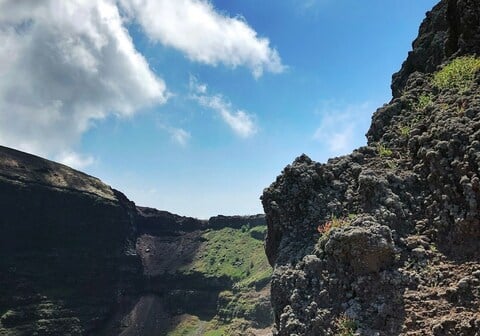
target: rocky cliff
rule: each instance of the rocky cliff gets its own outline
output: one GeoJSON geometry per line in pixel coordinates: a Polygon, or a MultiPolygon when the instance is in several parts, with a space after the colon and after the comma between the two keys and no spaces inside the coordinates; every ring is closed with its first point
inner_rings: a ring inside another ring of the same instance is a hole
{"type": "Polygon", "coordinates": [[[59,164],[0,146],[0,276],[0,336],[112,335],[247,335],[266,333],[272,322],[268,287],[271,269],[264,255],[263,241],[266,228],[264,216],[218,216],[204,221],[150,208],[137,207],[122,194],[97,179],[59,164]]]}
{"type": "Polygon", "coordinates": [[[61,165],[0,146],[0,261],[0,335],[78,335],[98,330],[117,304],[122,295],[136,292],[141,272],[141,264],[135,252],[135,227],[133,222],[136,211],[134,204],[119,192],[112,189],[96,179],[61,165]]]}
{"type": "Polygon", "coordinates": [[[320,164],[303,155],[289,165],[269,188],[265,189],[262,200],[267,218],[266,252],[274,271],[271,291],[275,323],[274,335],[480,335],[480,176],[480,7],[478,0],[442,0],[426,17],[406,61],[392,81],[393,100],[374,112],[371,126],[367,134],[368,144],[349,155],[329,160],[327,164],[320,164]]]}

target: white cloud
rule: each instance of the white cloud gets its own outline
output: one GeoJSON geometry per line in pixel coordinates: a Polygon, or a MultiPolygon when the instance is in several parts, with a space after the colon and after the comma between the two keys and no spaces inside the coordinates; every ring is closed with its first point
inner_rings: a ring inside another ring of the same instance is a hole
{"type": "Polygon", "coordinates": [[[219,113],[221,117],[236,134],[242,137],[247,138],[255,134],[257,131],[252,115],[249,114],[244,111],[240,110],[233,111],[231,104],[226,101],[222,96],[218,95],[212,96],[199,96],[198,100],[201,105],[205,107],[208,107],[219,113]]]}
{"type": "Polygon", "coordinates": [[[92,156],[79,154],[75,152],[71,151],[67,152],[64,152],[59,154],[55,156],[55,160],[61,163],[79,170],[83,169],[95,163],[95,159],[92,156]]]}
{"type": "Polygon", "coordinates": [[[336,155],[340,155],[345,154],[359,145],[358,142],[359,138],[362,137],[365,130],[363,126],[358,123],[359,120],[364,120],[363,116],[371,114],[371,108],[372,104],[366,102],[361,104],[351,105],[342,105],[327,103],[322,106],[317,113],[323,116],[319,126],[314,133],[313,138],[325,145],[330,153],[336,155]]]}
{"type": "Polygon", "coordinates": [[[164,103],[168,96],[164,82],[151,71],[144,57],[135,50],[132,40],[124,26],[117,6],[109,0],[86,1],[78,0],[61,1],[57,0],[0,0],[0,60],[2,65],[0,69],[0,143],[59,160],[81,168],[93,162],[91,158],[79,154],[72,150],[78,144],[83,133],[89,129],[95,121],[110,116],[129,117],[145,106],[164,103]]]}
{"type": "Polygon", "coordinates": [[[181,128],[178,128],[162,124],[159,124],[158,127],[163,130],[167,132],[170,136],[171,140],[182,147],[186,147],[188,144],[191,138],[191,133],[181,128]]]}
{"type": "Polygon", "coordinates": [[[213,111],[217,112],[224,122],[240,137],[247,138],[252,136],[257,133],[258,130],[255,121],[254,115],[248,113],[242,110],[235,110],[229,102],[222,96],[218,94],[214,95],[208,95],[206,84],[199,83],[194,77],[191,77],[190,82],[190,89],[192,94],[192,98],[198,102],[201,106],[212,109],[213,111]]]}
{"type": "MultiPolygon", "coordinates": [[[[192,60],[211,65],[223,64],[231,67],[246,66],[258,77],[266,70],[275,73],[283,71],[284,67],[276,50],[270,46],[269,39],[261,37],[241,18],[219,13],[208,0],[68,0],[0,0],[0,144],[16,148],[61,161],[81,168],[94,162],[90,157],[76,152],[83,134],[97,122],[110,116],[125,118],[131,117],[146,107],[165,103],[170,95],[163,80],[152,71],[143,55],[137,51],[126,27],[130,19],[138,22],[151,39],[180,50],[192,60]]],[[[240,136],[247,137],[255,133],[256,129],[253,117],[244,111],[236,110],[221,96],[207,96],[207,87],[199,85],[198,99],[203,105],[217,111],[224,121],[240,136]]],[[[173,141],[184,147],[190,139],[190,134],[186,130],[171,128],[169,132],[173,141]]]]}
{"type": "Polygon", "coordinates": [[[188,143],[192,137],[192,135],[188,132],[182,128],[170,127],[164,127],[164,128],[170,135],[170,139],[178,145],[185,147],[189,144],[188,143]]]}
{"type": "Polygon", "coordinates": [[[182,146],[186,146],[191,138],[191,134],[183,129],[179,128],[172,128],[170,131],[171,137],[173,141],[182,146]]]}
{"type": "Polygon", "coordinates": [[[267,38],[259,37],[256,31],[251,28],[242,17],[230,17],[217,11],[208,0],[119,0],[126,12],[136,19],[150,38],[163,44],[177,49],[186,54],[189,59],[211,65],[223,64],[234,68],[238,66],[245,66],[251,69],[255,77],[261,76],[264,71],[279,73],[285,70],[277,51],[270,46],[270,42],[267,38]]]}

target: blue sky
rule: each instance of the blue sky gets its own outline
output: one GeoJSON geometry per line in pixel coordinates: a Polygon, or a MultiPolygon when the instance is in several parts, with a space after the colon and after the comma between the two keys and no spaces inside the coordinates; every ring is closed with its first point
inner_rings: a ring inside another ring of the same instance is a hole
{"type": "MultiPolygon", "coordinates": [[[[259,196],[288,163],[303,152],[323,163],[330,157],[349,153],[353,149],[364,144],[372,112],[391,98],[390,85],[391,75],[399,69],[409,50],[425,14],[436,2],[432,0],[357,0],[211,1],[208,12],[232,34],[202,36],[203,29],[194,25],[208,25],[209,21],[193,20],[193,37],[183,33],[181,24],[172,20],[173,34],[169,27],[156,27],[167,20],[159,11],[169,7],[138,8],[138,0],[120,0],[117,8],[123,20],[116,20],[117,1],[101,0],[98,6],[84,9],[87,18],[94,9],[100,13],[106,8],[112,13],[109,27],[93,22],[89,27],[73,26],[55,15],[62,9],[68,13],[71,8],[56,8],[54,13],[41,9],[23,8],[13,1],[0,2],[0,31],[0,38],[10,42],[0,50],[0,60],[14,57],[16,66],[28,69],[28,65],[44,60],[46,65],[40,74],[25,73],[26,81],[6,85],[9,74],[0,72],[0,102],[3,108],[20,112],[0,115],[0,121],[18,127],[18,133],[28,134],[27,141],[4,130],[0,140],[3,144],[25,150],[70,164],[100,178],[123,192],[139,205],[150,206],[180,214],[205,218],[218,214],[250,214],[262,212],[259,196]],[[45,56],[42,51],[49,45],[62,46],[57,54],[63,57],[68,49],[68,67],[51,61],[50,55],[57,53],[56,49],[45,56]],[[91,50],[105,50],[111,40],[129,51],[117,57],[118,48],[100,54],[91,50]],[[34,24],[22,36],[18,28],[29,14],[34,24]],[[12,95],[13,88],[32,93],[35,99],[12,95]],[[90,71],[85,80],[79,81],[78,64],[90,71]],[[51,93],[35,96],[44,86],[56,88],[51,93]],[[62,37],[68,26],[69,35],[59,41],[57,27],[62,27],[62,37]],[[34,45],[27,33],[46,43],[34,45]],[[130,48],[124,36],[130,37],[134,50],[130,48]],[[35,81],[44,83],[36,88],[35,81]],[[81,113],[88,109],[88,117],[81,113]]],[[[182,0],[186,7],[193,0],[182,0]]]]}

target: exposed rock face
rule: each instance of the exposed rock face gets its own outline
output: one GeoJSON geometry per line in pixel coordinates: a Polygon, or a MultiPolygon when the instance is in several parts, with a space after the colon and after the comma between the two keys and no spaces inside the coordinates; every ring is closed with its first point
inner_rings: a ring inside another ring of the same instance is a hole
{"type": "MultiPolygon", "coordinates": [[[[238,251],[233,262],[247,264],[242,258],[247,257],[255,251],[228,246],[228,242],[218,241],[219,237],[232,238],[234,234],[240,242],[245,242],[263,257],[262,243],[265,223],[264,216],[219,216],[205,221],[144,207],[137,207],[122,194],[97,179],[59,164],[0,146],[0,272],[0,336],[49,336],[66,335],[145,336],[164,335],[175,326],[175,319],[181,320],[184,313],[200,317],[207,321],[215,317],[225,326],[231,321],[241,319],[237,334],[247,335],[250,327],[265,328],[271,326],[271,310],[268,297],[269,266],[263,258],[248,263],[251,276],[268,271],[264,276],[251,280],[251,287],[233,288],[235,278],[226,273],[201,268],[202,254],[220,254],[222,248],[238,251]]],[[[213,260],[228,270],[235,271],[229,260],[213,260]]],[[[199,321],[199,336],[207,329],[205,321],[199,321]]]]}
{"type": "Polygon", "coordinates": [[[208,227],[215,229],[220,229],[225,227],[229,227],[233,228],[240,229],[244,226],[254,227],[257,226],[265,225],[265,216],[261,214],[250,216],[225,216],[221,215],[209,218],[208,227]]]}
{"type": "Polygon", "coordinates": [[[159,235],[170,234],[177,232],[191,232],[205,229],[208,225],[208,221],[204,221],[193,218],[176,215],[169,212],[146,207],[137,207],[138,215],[136,218],[137,227],[140,235],[143,234],[159,235]]]}
{"type": "Polygon", "coordinates": [[[271,286],[275,321],[274,335],[333,335],[346,331],[363,335],[480,335],[480,220],[479,216],[480,194],[480,72],[467,90],[440,89],[432,85],[432,75],[442,65],[460,56],[480,53],[480,2],[473,0],[443,0],[428,14],[406,62],[392,80],[393,100],[375,112],[367,136],[369,144],[346,156],[332,159],[326,164],[315,163],[304,154],[296,159],[263,194],[262,200],[267,217],[266,251],[270,262],[275,268],[271,286]]]}
{"type": "Polygon", "coordinates": [[[413,43],[413,49],[409,54],[400,71],[393,75],[392,90],[394,98],[399,97],[406,84],[411,74],[416,71],[427,74],[436,71],[438,66],[445,62],[448,59],[457,56],[467,54],[480,54],[480,46],[478,42],[480,39],[480,11],[477,0],[443,0],[431,11],[427,13],[426,18],[420,27],[418,38],[413,43]]]}
{"type": "Polygon", "coordinates": [[[133,222],[136,211],[134,205],[119,192],[112,189],[96,179],[58,164],[20,152],[0,147],[0,261],[0,335],[81,335],[98,331],[122,296],[135,291],[141,270],[141,264],[135,253],[135,228],[133,222]]]}

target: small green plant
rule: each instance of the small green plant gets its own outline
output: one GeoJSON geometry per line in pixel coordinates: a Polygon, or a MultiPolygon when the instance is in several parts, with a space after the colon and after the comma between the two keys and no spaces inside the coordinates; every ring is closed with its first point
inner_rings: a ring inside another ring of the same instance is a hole
{"type": "Polygon", "coordinates": [[[390,149],[384,145],[383,144],[379,144],[377,147],[377,151],[380,156],[383,157],[388,157],[392,156],[393,153],[391,149],[390,149]]]}
{"type": "Polygon", "coordinates": [[[397,168],[398,166],[396,162],[389,160],[387,161],[386,162],[386,163],[389,169],[393,169],[392,170],[397,168]]]}
{"type": "Polygon", "coordinates": [[[336,323],[337,331],[336,336],[354,336],[355,332],[358,327],[358,323],[344,314],[341,315],[341,316],[337,318],[336,323]]]}
{"type": "Polygon", "coordinates": [[[351,221],[355,220],[358,216],[357,214],[353,213],[349,213],[348,216],[347,216],[350,221],[351,221]]]}
{"type": "Polygon", "coordinates": [[[338,228],[348,226],[355,219],[354,214],[349,214],[348,217],[343,217],[339,218],[334,215],[331,216],[330,220],[328,220],[324,223],[319,225],[317,228],[318,232],[322,234],[323,235],[328,235],[333,228],[338,228]]]}
{"type": "Polygon", "coordinates": [[[431,105],[433,100],[433,96],[430,94],[423,94],[419,96],[418,100],[414,105],[414,109],[417,111],[421,111],[425,109],[427,107],[431,105]]]}
{"type": "Polygon", "coordinates": [[[459,102],[456,107],[456,113],[459,117],[460,116],[464,115],[465,111],[465,110],[468,106],[468,102],[466,101],[462,101],[464,102],[459,102]]]}
{"type": "Polygon", "coordinates": [[[442,110],[448,110],[450,107],[451,106],[447,103],[442,103],[439,105],[442,110]]]}
{"type": "Polygon", "coordinates": [[[400,134],[405,137],[408,137],[409,136],[411,131],[411,127],[409,126],[400,126],[399,129],[400,134]]]}
{"type": "Polygon", "coordinates": [[[399,125],[397,131],[401,136],[405,137],[409,137],[412,130],[421,120],[421,117],[417,114],[416,113],[408,122],[399,125]]]}
{"type": "Polygon", "coordinates": [[[455,59],[440,70],[434,74],[431,84],[438,89],[452,89],[463,92],[469,89],[474,83],[476,73],[480,70],[480,59],[473,56],[463,56],[455,59]]]}

